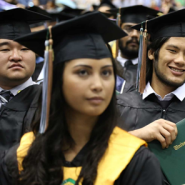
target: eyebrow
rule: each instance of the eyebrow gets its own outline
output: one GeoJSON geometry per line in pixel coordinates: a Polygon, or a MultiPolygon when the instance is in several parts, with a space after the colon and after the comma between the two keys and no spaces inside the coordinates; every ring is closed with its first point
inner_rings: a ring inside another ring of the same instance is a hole
{"type": "Polygon", "coordinates": [[[180,48],[174,45],[167,45],[167,47],[173,47],[177,49],[178,49],[180,48]]]}
{"type": "MultiPolygon", "coordinates": [[[[74,66],[74,68],[79,67],[86,67],[92,69],[92,67],[88,65],[76,65],[78,66],[74,66]]],[[[114,67],[111,65],[107,65],[100,68],[103,68],[101,69],[109,67],[114,67]]]]}
{"type": "Polygon", "coordinates": [[[1,44],[0,42],[0,47],[4,46],[5,45],[10,45],[10,43],[8,42],[2,42],[1,44]]]}

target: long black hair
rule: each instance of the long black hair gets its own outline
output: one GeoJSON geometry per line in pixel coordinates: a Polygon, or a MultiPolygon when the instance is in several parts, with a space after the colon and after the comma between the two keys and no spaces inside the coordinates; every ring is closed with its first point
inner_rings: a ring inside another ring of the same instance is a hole
{"type": "MultiPolygon", "coordinates": [[[[51,103],[50,118],[48,127],[44,134],[38,134],[38,130],[40,121],[39,119],[33,126],[33,130],[36,136],[36,138],[32,144],[29,150],[27,155],[24,159],[22,165],[24,170],[20,173],[19,180],[19,184],[24,185],[59,185],[63,180],[63,171],[62,166],[64,166],[63,161],[63,152],[62,147],[66,144],[71,147],[75,144],[69,132],[68,126],[66,122],[64,112],[64,108],[66,103],[63,95],[62,88],[62,83],[63,79],[62,75],[65,67],[65,63],[60,63],[54,67],[53,78],[53,83],[51,99],[51,103]]],[[[104,154],[108,146],[108,142],[111,134],[113,130],[117,123],[116,118],[116,96],[114,91],[110,103],[104,112],[100,116],[91,133],[87,151],[86,156],[84,156],[82,168],[76,184],[82,179],[83,179],[82,185],[93,185],[97,175],[97,167],[100,160],[104,154]]],[[[115,64],[112,57],[112,60],[115,78],[116,83],[116,69],[115,64]]]]}
{"type": "MultiPolygon", "coordinates": [[[[170,37],[162,37],[160,38],[154,39],[151,43],[148,48],[148,52],[151,49],[154,53],[154,60],[157,61],[158,61],[159,53],[160,50],[164,43],[168,41],[170,37]]],[[[147,57],[147,64],[146,79],[146,83],[150,81],[151,81],[152,77],[153,69],[153,61],[151,60],[147,57]]]]}

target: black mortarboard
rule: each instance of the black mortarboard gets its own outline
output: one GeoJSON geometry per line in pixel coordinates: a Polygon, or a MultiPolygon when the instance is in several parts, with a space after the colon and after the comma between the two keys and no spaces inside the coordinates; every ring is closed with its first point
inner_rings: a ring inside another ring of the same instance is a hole
{"type": "MultiPolygon", "coordinates": [[[[151,39],[153,39],[163,37],[185,37],[185,9],[183,9],[170,13],[167,14],[147,21],[147,32],[151,35],[151,39]]],[[[142,25],[145,30],[145,23],[141,24],[141,23],[137,25],[131,28],[138,29],[139,31],[142,25]]]]}
{"type": "Polygon", "coordinates": [[[112,0],[102,0],[102,1],[98,7],[98,8],[102,6],[107,6],[113,9],[116,8],[118,8],[110,1],[112,0]]]}
{"type": "MultiPolygon", "coordinates": [[[[127,22],[134,23],[139,23],[143,21],[147,20],[147,16],[149,15],[155,17],[160,13],[162,13],[158,11],[148,7],[140,5],[135,5],[137,6],[132,6],[121,8],[121,22],[123,23],[127,22]]],[[[120,8],[116,8],[116,9],[107,10],[108,12],[112,12],[119,13],[120,8]]]]}
{"type": "MultiPolygon", "coordinates": [[[[109,50],[105,47],[105,43],[115,40],[122,37],[128,35],[124,32],[116,25],[109,20],[103,15],[99,12],[94,12],[84,15],[80,16],[77,18],[72,19],[63,23],[59,23],[52,28],[52,32],[54,45],[53,45],[55,56],[55,61],[60,62],[77,58],[101,58],[107,54],[108,57],[109,50]]],[[[32,50],[39,55],[42,56],[44,55],[44,48],[45,50],[44,42],[46,39],[47,29],[34,33],[32,33],[15,40],[18,42],[32,50]]]]}
{"type": "Polygon", "coordinates": [[[29,24],[32,24],[45,21],[49,19],[49,17],[43,15],[27,10],[19,8],[15,8],[17,9],[13,9],[2,12],[0,12],[0,38],[3,39],[8,39],[12,40],[23,35],[31,32],[30,29],[29,24]]]}
{"type": "Polygon", "coordinates": [[[73,9],[69,7],[65,7],[62,11],[64,13],[76,16],[82,15],[80,14],[84,13],[82,12],[86,10],[82,9],[73,9]]]}

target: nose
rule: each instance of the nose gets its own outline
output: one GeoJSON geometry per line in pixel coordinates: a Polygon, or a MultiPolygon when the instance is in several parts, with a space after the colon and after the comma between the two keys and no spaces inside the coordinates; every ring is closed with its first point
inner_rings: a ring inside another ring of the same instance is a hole
{"type": "Polygon", "coordinates": [[[176,57],[174,61],[176,65],[181,66],[181,67],[185,66],[185,55],[181,53],[178,53],[180,54],[176,57]]]}
{"type": "Polygon", "coordinates": [[[94,75],[93,79],[92,77],[91,86],[91,90],[95,92],[101,92],[103,88],[102,80],[100,76],[98,75],[94,75]]]}
{"type": "Polygon", "coordinates": [[[10,59],[9,57],[10,61],[17,62],[18,62],[22,60],[22,56],[20,54],[17,49],[14,49],[11,54],[10,59]]]}
{"type": "Polygon", "coordinates": [[[133,28],[131,33],[130,31],[130,35],[132,38],[136,38],[139,39],[139,33],[140,35],[139,31],[138,31],[134,29],[133,28]]]}

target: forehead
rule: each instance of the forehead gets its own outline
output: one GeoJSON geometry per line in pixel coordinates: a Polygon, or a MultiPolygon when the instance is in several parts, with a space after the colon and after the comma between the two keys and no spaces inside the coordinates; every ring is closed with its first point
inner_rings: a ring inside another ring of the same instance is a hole
{"type": "Polygon", "coordinates": [[[184,45],[185,41],[185,37],[171,37],[171,39],[170,37],[166,43],[164,43],[164,46],[173,45],[177,47],[181,47],[185,48],[185,43],[184,45]]]}
{"type": "Polygon", "coordinates": [[[81,59],[77,59],[71,60],[67,62],[66,61],[66,66],[72,66],[70,67],[74,66],[83,65],[95,66],[99,66],[112,65],[112,61],[111,58],[96,59],[82,58],[81,59]]]}

